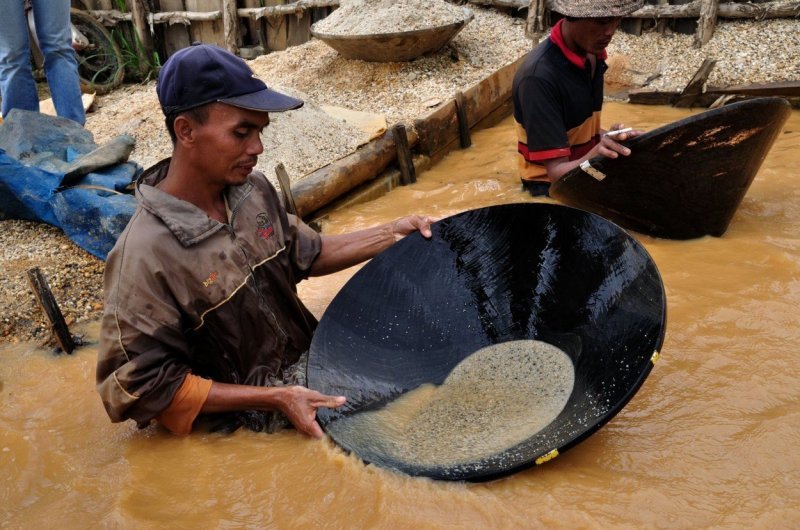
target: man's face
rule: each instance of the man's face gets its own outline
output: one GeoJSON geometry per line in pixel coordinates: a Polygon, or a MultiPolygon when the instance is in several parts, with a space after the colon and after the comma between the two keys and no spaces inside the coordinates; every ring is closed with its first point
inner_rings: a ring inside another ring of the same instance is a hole
{"type": "Polygon", "coordinates": [[[264,151],[260,135],[269,122],[268,113],[244,109],[221,103],[212,103],[209,108],[208,119],[202,124],[195,123],[193,156],[196,163],[210,183],[226,186],[243,184],[257,163],[257,157],[264,151]]]}
{"type": "Polygon", "coordinates": [[[622,19],[618,17],[609,17],[607,18],[584,18],[576,20],[572,23],[575,29],[571,34],[575,43],[583,53],[590,53],[594,55],[598,55],[602,53],[611,41],[622,19]]]}

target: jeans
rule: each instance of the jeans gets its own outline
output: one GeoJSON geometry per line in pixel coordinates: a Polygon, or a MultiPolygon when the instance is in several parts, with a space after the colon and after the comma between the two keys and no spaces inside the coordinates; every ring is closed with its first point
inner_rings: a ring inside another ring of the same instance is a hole
{"type": "MultiPolygon", "coordinates": [[[[82,103],[76,56],[71,44],[72,40],[70,26],[70,0],[32,0],[36,31],[44,59],[44,69],[57,115],[77,121],[82,126],[85,122],[85,115],[82,103]]],[[[36,87],[32,74],[31,53],[27,23],[22,0],[0,0],[0,11],[3,15],[3,22],[0,31],[0,93],[2,97],[2,114],[4,118],[13,107],[33,111],[40,110],[36,87]]]]}

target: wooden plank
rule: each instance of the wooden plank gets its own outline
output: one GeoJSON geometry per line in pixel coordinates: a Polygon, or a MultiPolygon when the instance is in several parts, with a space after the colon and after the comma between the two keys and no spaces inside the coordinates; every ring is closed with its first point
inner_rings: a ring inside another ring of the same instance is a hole
{"type": "Polygon", "coordinates": [[[44,314],[50,322],[52,331],[61,350],[69,354],[75,349],[75,343],[46,279],[38,267],[27,270],[27,275],[30,286],[44,314]]]}
{"type": "MultiPolygon", "coordinates": [[[[167,57],[171,55],[175,52],[190,45],[191,41],[189,35],[188,26],[180,23],[174,24],[167,24],[164,30],[165,46],[167,57]]],[[[163,11],[183,11],[185,7],[183,0],[160,0],[159,5],[159,9],[163,11]]]]}
{"type": "MultiPolygon", "coordinates": [[[[223,23],[220,17],[210,21],[193,21],[190,28],[191,42],[201,42],[225,47],[223,28],[223,23]]],[[[205,12],[216,12],[221,16],[222,10],[222,0],[185,0],[186,9],[190,11],[205,12]]]]}
{"type": "Polygon", "coordinates": [[[707,43],[711,38],[714,32],[717,20],[719,5],[719,0],[702,0],[701,8],[695,38],[695,44],[700,47],[707,43]]]}
{"type": "Polygon", "coordinates": [[[754,96],[800,97],[800,81],[785,81],[783,82],[778,82],[758,84],[753,84],[735,85],[723,88],[713,87],[709,87],[707,92],[721,95],[730,94],[738,94],[754,96]]]}
{"type": "MultiPolygon", "coordinates": [[[[246,24],[249,44],[255,45],[259,45],[266,50],[267,48],[266,31],[265,22],[254,17],[248,17],[246,24]]],[[[244,4],[245,8],[259,8],[263,7],[263,0],[244,0],[244,4]]]]}
{"type": "MultiPolygon", "coordinates": [[[[800,98],[800,81],[790,81],[772,83],[739,85],[724,87],[707,87],[705,92],[696,97],[693,103],[696,106],[705,106],[714,102],[724,96],[742,96],[738,99],[753,97],[782,97],[790,99],[800,98]]],[[[679,98],[679,93],[674,91],[655,91],[647,89],[636,89],[629,91],[629,102],[635,104],[658,105],[671,105],[679,98]]]]}
{"type": "Polygon", "coordinates": [[[231,53],[238,54],[241,42],[239,28],[239,21],[237,11],[237,0],[223,0],[223,37],[226,49],[231,53]]]}
{"type": "MultiPolygon", "coordinates": [[[[396,159],[397,151],[393,133],[390,129],[385,135],[361,147],[355,152],[313,172],[297,182],[291,187],[299,215],[304,217],[316,211],[360,185],[376,178],[396,159]]],[[[408,131],[408,143],[410,148],[417,144],[418,138],[414,131],[408,131]]]]}
{"type": "Polygon", "coordinates": [[[294,46],[302,44],[309,41],[311,37],[310,29],[312,21],[312,15],[311,10],[303,10],[301,16],[293,15],[287,15],[287,46],[294,46]]]}
{"type": "Polygon", "coordinates": [[[520,9],[526,8],[530,5],[528,0],[469,0],[469,3],[480,5],[486,5],[496,7],[520,9]]]}
{"type": "Polygon", "coordinates": [[[396,124],[392,129],[392,134],[395,140],[398,164],[401,174],[400,181],[401,185],[407,185],[416,182],[416,172],[413,164],[411,152],[408,142],[407,131],[405,125],[401,124],[396,124]]]}
{"type": "Polygon", "coordinates": [[[681,108],[687,108],[691,107],[696,99],[704,92],[704,88],[707,81],[708,77],[716,64],[716,60],[710,59],[705,59],[702,64],[693,77],[672,105],[681,108]]]}
{"type": "MultiPolygon", "coordinates": [[[[525,58],[527,54],[512,63],[500,69],[490,76],[464,92],[464,106],[467,116],[466,121],[471,128],[511,97],[511,89],[514,75],[525,58]]],[[[414,127],[420,136],[420,144],[419,148],[422,153],[431,156],[445,148],[452,142],[459,139],[458,123],[455,100],[450,100],[421,119],[415,120],[414,127]]]]}
{"type": "MultiPolygon", "coordinates": [[[[668,26],[667,24],[667,20],[662,18],[657,20],[656,25],[656,31],[660,33],[660,34],[664,34],[668,26]]],[[[664,6],[669,4],[669,0],[657,0],[657,5],[664,6]]]]}
{"type": "Polygon", "coordinates": [[[296,0],[289,2],[284,0],[276,1],[265,0],[265,7],[238,9],[239,17],[247,17],[258,18],[274,16],[291,15],[310,10],[334,8],[339,7],[339,0],[296,0]]]}
{"type": "Polygon", "coordinates": [[[649,89],[631,89],[628,93],[628,101],[633,104],[656,105],[672,105],[680,94],[676,91],[660,91],[649,89]]]}
{"type": "Polygon", "coordinates": [[[135,47],[138,60],[139,73],[144,77],[153,69],[154,46],[153,39],[148,21],[148,17],[149,11],[143,0],[130,0],[133,26],[140,45],[135,47]]]}
{"type": "Polygon", "coordinates": [[[528,8],[528,13],[526,19],[526,28],[525,33],[528,38],[532,38],[544,32],[549,25],[546,15],[547,11],[545,0],[530,0],[528,8]]]}
{"type": "Polygon", "coordinates": [[[297,215],[297,208],[292,191],[290,178],[282,162],[279,162],[275,168],[276,175],[279,183],[284,201],[284,206],[287,212],[294,215],[297,215]]]}
{"type": "Polygon", "coordinates": [[[466,106],[464,94],[461,91],[457,92],[455,97],[456,109],[456,114],[458,126],[460,145],[462,149],[470,147],[471,145],[470,127],[466,112],[466,106]]]}
{"type": "MultiPolygon", "coordinates": [[[[266,18],[267,28],[267,45],[269,50],[277,51],[284,50],[288,47],[288,24],[285,16],[269,16],[266,18]]],[[[276,6],[284,4],[284,0],[265,0],[265,7],[276,6]]]]}
{"type": "MultiPolygon", "coordinates": [[[[719,4],[718,17],[723,18],[755,18],[760,19],[769,18],[795,17],[800,16],[800,0],[779,0],[760,3],[748,2],[744,3],[734,2],[724,2],[719,4]]],[[[701,0],[697,0],[687,3],[683,0],[675,0],[677,4],[671,5],[667,4],[651,5],[646,5],[628,16],[632,18],[699,18],[701,10],[701,0]]]]}

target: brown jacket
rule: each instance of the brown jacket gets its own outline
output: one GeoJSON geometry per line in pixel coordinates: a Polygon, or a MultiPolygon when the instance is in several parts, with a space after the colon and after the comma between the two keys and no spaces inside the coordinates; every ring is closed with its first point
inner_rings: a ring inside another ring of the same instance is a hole
{"type": "Polygon", "coordinates": [[[167,408],[188,372],[220,382],[263,386],[271,383],[308,348],[317,321],[297,297],[296,284],[306,277],[321,248],[320,236],[281,206],[275,190],[261,173],[253,172],[244,185],[229,188],[226,195],[229,211],[229,225],[210,219],[202,210],[153,187],[166,176],[169,159],[146,171],[136,188],[138,208],[108,257],[105,274],[105,306],[97,368],[97,389],[113,422],[131,418],[144,425],[167,408]]]}

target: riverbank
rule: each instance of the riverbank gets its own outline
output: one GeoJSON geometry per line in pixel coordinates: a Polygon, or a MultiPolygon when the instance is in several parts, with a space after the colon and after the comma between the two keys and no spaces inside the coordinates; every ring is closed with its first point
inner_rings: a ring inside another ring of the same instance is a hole
{"type": "MultiPolygon", "coordinates": [[[[367,63],[343,59],[316,39],[294,48],[264,56],[251,62],[252,67],[268,84],[302,93],[308,102],[308,127],[295,130],[289,142],[280,140],[292,128],[278,122],[286,117],[277,115],[265,138],[266,152],[278,152],[281,145],[303,146],[307,149],[280,150],[280,158],[295,180],[304,174],[349,152],[366,138],[352,123],[343,123],[318,109],[325,105],[382,115],[388,124],[408,122],[519,57],[532,46],[525,37],[523,20],[471,5],[477,16],[444,51],[409,63],[367,63]],[[326,126],[344,134],[310,134],[319,130],[323,119],[326,126]],[[269,137],[271,131],[284,132],[269,137]],[[308,152],[318,153],[312,160],[308,152]]],[[[618,32],[609,48],[609,81],[616,86],[638,86],[655,74],[648,87],[681,90],[706,57],[718,60],[708,84],[721,85],[800,79],[800,22],[793,20],[721,22],[712,40],[701,51],[691,47],[691,36],[648,34],[635,37],[618,32]]],[[[34,341],[53,344],[48,327],[29,289],[25,273],[31,267],[41,267],[69,325],[99,318],[102,312],[102,273],[104,264],[77,247],[58,230],[45,225],[21,221],[0,221],[0,266],[7,272],[0,280],[0,342],[34,341]]],[[[127,86],[110,94],[97,97],[94,111],[87,116],[87,127],[100,145],[121,133],[133,134],[137,143],[131,158],[146,167],[169,155],[170,145],[155,95],[155,83],[127,86]]],[[[258,167],[266,171],[276,160],[263,155],[258,167]]]]}

